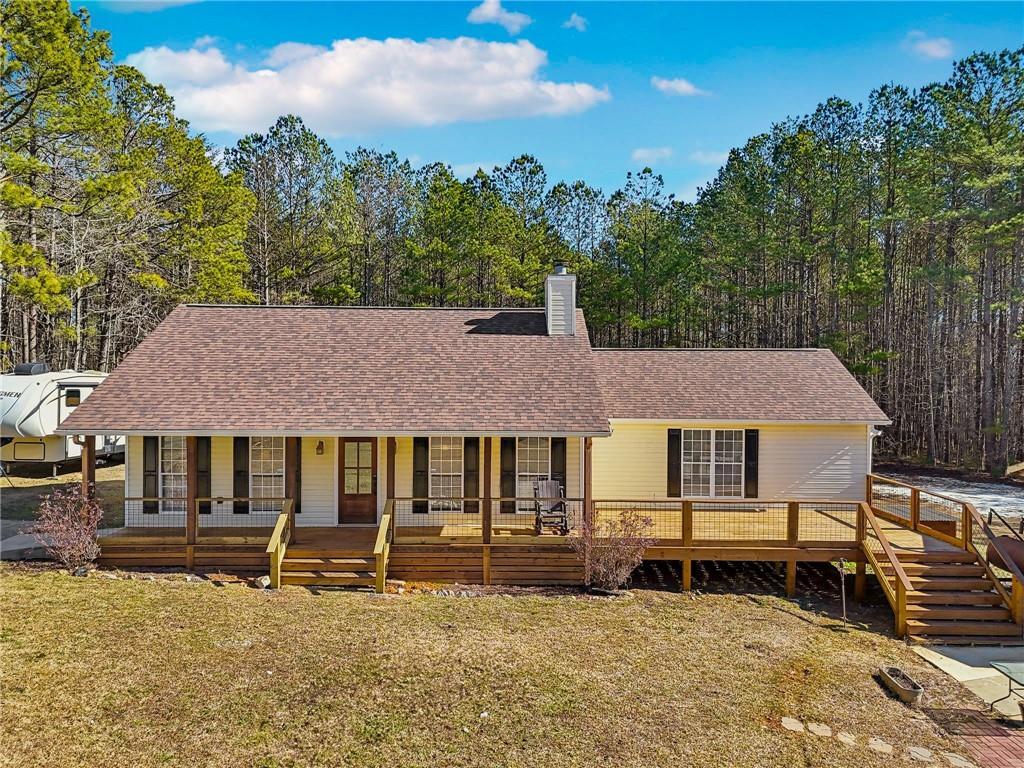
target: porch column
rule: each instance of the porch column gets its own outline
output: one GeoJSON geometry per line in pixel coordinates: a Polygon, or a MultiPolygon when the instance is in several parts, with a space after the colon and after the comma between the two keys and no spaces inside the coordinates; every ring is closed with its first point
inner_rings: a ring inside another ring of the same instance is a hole
{"type": "Polygon", "coordinates": [[[395,470],[397,447],[396,437],[388,437],[386,445],[386,493],[387,499],[393,499],[395,496],[396,481],[395,476],[395,470]]]}
{"type": "Polygon", "coordinates": [[[492,490],[491,486],[492,456],[494,445],[494,437],[482,437],[483,451],[483,495],[481,515],[482,531],[482,542],[490,545],[492,536],[492,490]]]}
{"type": "Polygon", "coordinates": [[[185,441],[186,455],[186,564],[189,569],[193,568],[194,558],[194,547],[197,538],[198,518],[198,441],[196,436],[187,436],[185,441]]]}
{"type": "Polygon", "coordinates": [[[87,498],[95,498],[95,479],[96,461],[95,436],[91,435],[85,435],[78,438],[82,441],[81,462],[81,472],[82,476],[81,487],[82,495],[87,498]]]}
{"type": "Polygon", "coordinates": [[[588,520],[593,521],[593,502],[592,479],[592,437],[584,437],[584,444],[584,515],[588,520]]]}

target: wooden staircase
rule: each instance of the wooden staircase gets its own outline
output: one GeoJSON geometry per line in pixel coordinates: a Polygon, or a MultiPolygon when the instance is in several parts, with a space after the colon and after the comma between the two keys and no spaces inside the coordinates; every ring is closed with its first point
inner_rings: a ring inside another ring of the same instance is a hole
{"type": "MultiPolygon", "coordinates": [[[[1013,619],[993,581],[975,553],[961,550],[928,552],[896,552],[896,557],[909,579],[911,589],[906,592],[906,631],[909,638],[916,642],[943,644],[1022,644],[1022,626],[1013,619]]],[[[880,562],[879,566],[885,578],[895,579],[895,569],[889,562],[880,562]]]]}
{"type": "Polygon", "coordinates": [[[329,550],[304,548],[297,544],[289,547],[281,564],[281,585],[308,585],[338,587],[373,587],[376,582],[376,559],[373,552],[363,549],[329,550]]]}

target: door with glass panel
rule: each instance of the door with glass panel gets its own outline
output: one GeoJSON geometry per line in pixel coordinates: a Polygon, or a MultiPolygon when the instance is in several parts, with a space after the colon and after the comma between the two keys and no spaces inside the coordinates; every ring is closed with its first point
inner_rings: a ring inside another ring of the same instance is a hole
{"type": "Polygon", "coordinates": [[[341,438],[339,454],[339,522],[346,524],[359,523],[372,524],[376,522],[377,501],[376,492],[377,457],[376,438],[341,438]]]}

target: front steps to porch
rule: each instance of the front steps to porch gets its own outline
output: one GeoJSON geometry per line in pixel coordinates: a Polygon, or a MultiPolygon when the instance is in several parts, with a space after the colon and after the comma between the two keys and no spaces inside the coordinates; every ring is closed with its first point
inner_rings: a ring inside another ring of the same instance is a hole
{"type": "MultiPolygon", "coordinates": [[[[906,593],[906,636],[913,642],[931,644],[1023,645],[1021,624],[1015,622],[976,553],[952,549],[941,551],[897,551],[897,559],[909,579],[912,589],[906,593]]],[[[886,578],[894,579],[894,567],[888,563],[881,563],[881,569],[886,578]]]]}
{"type": "Polygon", "coordinates": [[[296,585],[330,587],[355,587],[372,588],[376,581],[376,561],[372,548],[360,547],[344,549],[327,549],[317,546],[306,546],[296,544],[288,548],[281,565],[281,585],[296,585]]]}

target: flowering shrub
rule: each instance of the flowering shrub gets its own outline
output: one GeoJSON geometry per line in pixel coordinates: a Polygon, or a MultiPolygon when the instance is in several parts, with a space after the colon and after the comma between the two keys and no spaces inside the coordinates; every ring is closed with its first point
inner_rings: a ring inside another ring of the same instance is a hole
{"type": "Polygon", "coordinates": [[[69,568],[76,568],[92,561],[100,554],[97,532],[103,514],[102,509],[95,499],[87,498],[77,486],[69,486],[44,497],[40,505],[37,522],[34,532],[51,557],[69,568]]]}
{"type": "Polygon", "coordinates": [[[645,550],[656,542],[649,534],[653,521],[635,510],[626,510],[617,519],[595,522],[585,515],[583,522],[567,539],[571,548],[584,562],[585,581],[587,585],[609,590],[618,589],[627,583],[633,571],[642,561],[645,550]]]}

